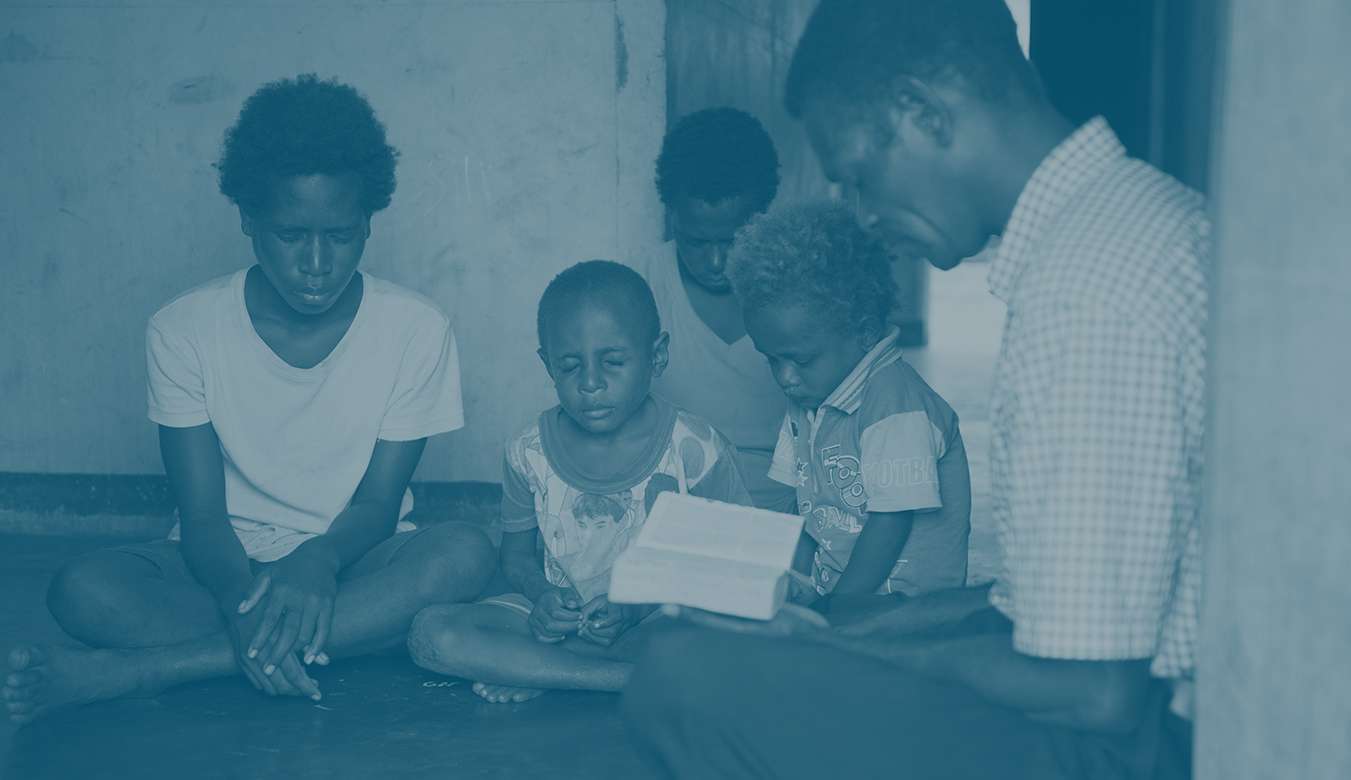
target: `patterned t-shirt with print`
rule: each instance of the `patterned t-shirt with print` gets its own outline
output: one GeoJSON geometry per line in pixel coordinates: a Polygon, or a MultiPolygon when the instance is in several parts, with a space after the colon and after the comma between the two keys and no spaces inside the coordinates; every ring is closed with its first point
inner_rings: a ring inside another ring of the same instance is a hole
{"type": "Polygon", "coordinates": [[[647,450],[630,468],[600,480],[588,475],[563,447],[558,428],[562,407],[551,408],[524,424],[506,443],[503,476],[502,530],[518,533],[538,527],[544,542],[544,569],[550,583],[559,587],[573,587],[585,601],[608,592],[610,571],[617,556],[635,539],[660,491],[679,492],[740,505],[751,505],[735,448],[705,420],[654,395],[661,416],[658,430],[647,450]]]}

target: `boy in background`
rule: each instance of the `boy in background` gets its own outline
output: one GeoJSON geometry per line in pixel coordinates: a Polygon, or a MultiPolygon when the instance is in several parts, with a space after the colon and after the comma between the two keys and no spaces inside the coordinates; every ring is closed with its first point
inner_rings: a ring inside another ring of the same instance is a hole
{"type": "Polygon", "coordinates": [[[428,437],[463,426],[455,339],[446,315],[426,297],[357,271],[374,214],[390,204],[396,155],[369,103],[352,87],[307,76],[266,84],[245,102],[237,124],[226,133],[219,188],[239,209],[242,231],[250,238],[256,264],[181,294],[151,317],[146,335],[150,416],[158,424],[163,462],[177,501],[179,522],[168,539],[98,551],[73,559],[54,577],[47,605],[62,628],[93,650],[58,645],[14,648],[4,695],[13,722],[23,724],[69,706],[122,696],[149,696],[178,683],[241,673],[265,693],[321,697],[306,667],[336,657],[402,647],[413,616],[432,603],[473,600],[493,576],[492,545],[481,530],[461,522],[416,529],[400,519],[413,507],[408,485],[428,437]]]}
{"type": "Polygon", "coordinates": [[[767,476],[786,404],[764,360],[746,335],[741,309],[726,275],[727,255],[736,231],[773,201],[779,184],[778,159],[772,140],[756,118],[730,107],[701,110],[682,118],[666,136],[656,165],[658,192],[665,206],[672,239],[631,262],[651,287],[663,325],[671,335],[670,370],[653,380],[653,392],[704,418],[728,437],[741,456],[752,501],[760,508],[792,513],[795,505],[794,491],[767,476]]]}
{"type": "Polygon", "coordinates": [[[611,604],[607,598],[610,568],[640,530],[659,492],[672,491],[749,506],[737,454],[724,437],[704,420],[648,392],[652,381],[666,369],[668,334],[662,332],[655,302],[644,279],[625,265],[593,260],[569,268],[552,281],[541,298],[538,314],[539,355],[555,385],[560,404],[527,421],[505,444],[501,570],[514,592],[475,604],[434,606],[419,614],[408,636],[413,659],[426,669],[474,680],[474,691],[492,702],[521,702],[552,688],[620,691],[633,671],[633,661],[651,633],[657,605],[611,604]],[[542,536],[543,560],[535,552],[542,536]]]}
{"type": "Polygon", "coordinates": [[[970,507],[969,472],[956,414],[901,357],[897,328],[886,324],[899,292],[889,269],[893,254],[858,226],[851,208],[841,201],[812,201],[779,207],[752,219],[740,233],[729,256],[728,275],[744,309],[747,330],[757,349],[767,357],[775,379],[789,402],[769,476],[794,488],[805,525],[794,568],[811,575],[816,591],[805,599],[826,613],[833,598],[898,593],[912,595],[965,585],[970,507]]]}

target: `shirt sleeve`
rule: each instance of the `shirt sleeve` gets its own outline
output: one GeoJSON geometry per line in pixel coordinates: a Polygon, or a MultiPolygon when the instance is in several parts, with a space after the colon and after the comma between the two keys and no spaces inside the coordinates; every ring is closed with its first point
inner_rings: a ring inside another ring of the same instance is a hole
{"type": "Polygon", "coordinates": [[[533,493],[527,476],[513,466],[510,451],[512,444],[508,443],[508,453],[504,455],[503,472],[502,531],[511,533],[527,531],[538,527],[538,521],[533,493]]]}
{"type": "Polygon", "coordinates": [[[691,495],[738,505],[753,506],[751,498],[745,484],[740,457],[734,446],[720,433],[715,433],[714,446],[718,456],[713,464],[695,484],[689,485],[688,490],[691,495]]]}
{"type": "Polygon", "coordinates": [[[941,508],[941,503],[937,464],[945,451],[943,436],[924,411],[909,411],[890,415],[866,427],[860,439],[861,468],[869,512],[898,512],[941,508]]]}
{"type": "Polygon", "coordinates": [[[1045,361],[1029,370],[1046,390],[1038,407],[1023,410],[1031,424],[1009,440],[1004,480],[1010,533],[1004,535],[1007,570],[991,600],[1014,620],[1014,649],[1032,656],[1086,660],[1123,660],[1153,657],[1171,597],[1180,544],[1174,531],[1188,481],[1182,377],[1177,351],[1159,335],[1104,308],[1062,307],[1034,325],[1049,335],[1046,352],[1024,356],[1023,361],[1045,361]]]}
{"type": "Polygon", "coordinates": [[[790,487],[797,488],[797,463],[796,442],[792,430],[791,412],[786,412],[772,458],[768,476],[775,481],[790,487]]]}
{"type": "Polygon", "coordinates": [[[200,354],[188,334],[167,328],[155,318],[151,318],[147,326],[146,353],[149,418],[156,423],[170,427],[191,427],[205,424],[211,421],[207,408],[204,375],[200,354]]]}
{"type": "Polygon", "coordinates": [[[464,425],[457,346],[454,334],[443,318],[436,326],[418,329],[408,343],[389,406],[383,418],[378,438],[393,441],[409,441],[459,429],[464,425]]]}

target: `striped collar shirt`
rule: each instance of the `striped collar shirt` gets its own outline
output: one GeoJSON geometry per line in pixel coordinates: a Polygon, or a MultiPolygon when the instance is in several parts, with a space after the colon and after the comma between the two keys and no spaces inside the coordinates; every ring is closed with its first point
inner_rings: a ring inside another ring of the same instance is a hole
{"type": "Polygon", "coordinates": [[[822,402],[821,406],[829,406],[847,414],[852,414],[857,411],[861,404],[868,380],[876,371],[899,360],[903,353],[898,344],[899,336],[899,327],[891,326],[885,336],[864,356],[860,362],[832,393],[822,402]]]}
{"type": "Polygon", "coordinates": [[[1189,678],[1194,664],[1200,579],[1197,519],[1202,455],[1204,354],[1209,227],[1201,196],[1143,162],[1131,158],[1101,117],[1091,120],[1066,139],[1038,166],[1016,203],[989,274],[990,290],[1009,306],[992,399],[992,499],[994,520],[1004,559],[1004,571],[991,593],[991,603],[1014,621],[1014,647],[1022,653],[1040,657],[1088,660],[1152,659],[1152,673],[1164,678],[1189,678]]]}

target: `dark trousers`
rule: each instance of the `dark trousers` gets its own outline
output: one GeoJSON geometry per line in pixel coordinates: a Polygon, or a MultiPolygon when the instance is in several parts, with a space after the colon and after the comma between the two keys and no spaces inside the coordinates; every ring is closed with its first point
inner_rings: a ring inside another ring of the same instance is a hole
{"type": "Polygon", "coordinates": [[[1136,734],[1121,736],[1091,734],[1029,720],[1020,713],[991,704],[967,688],[911,674],[865,656],[815,644],[690,629],[655,638],[623,697],[626,725],[640,754],[660,776],[685,779],[758,778],[827,780],[879,778],[953,780],[1054,780],[1065,778],[1152,780],[1187,778],[1190,774],[1190,725],[1166,710],[1165,685],[1158,685],[1149,716],[1136,734]]]}

